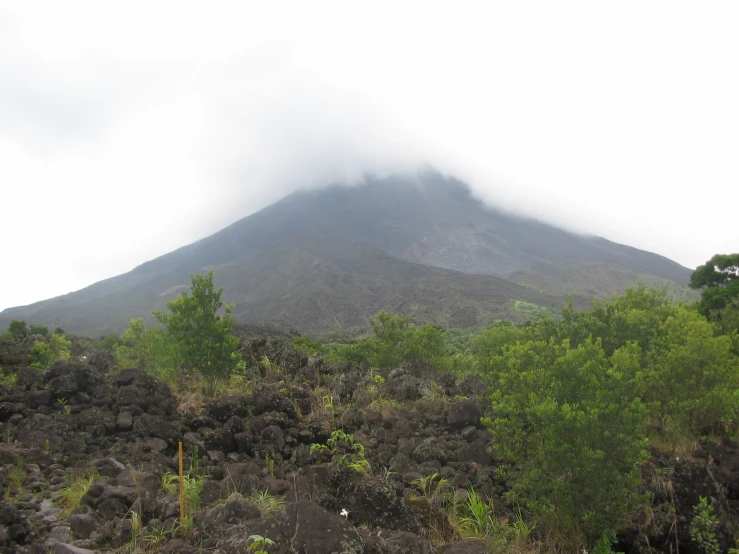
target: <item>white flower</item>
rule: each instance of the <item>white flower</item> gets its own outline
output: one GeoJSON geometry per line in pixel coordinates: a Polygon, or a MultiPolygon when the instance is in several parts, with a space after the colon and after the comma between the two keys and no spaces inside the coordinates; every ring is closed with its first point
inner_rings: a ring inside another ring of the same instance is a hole
{"type": "Polygon", "coordinates": [[[348,517],[348,513],[349,513],[346,509],[342,509],[340,513],[340,515],[346,518],[348,517]]]}

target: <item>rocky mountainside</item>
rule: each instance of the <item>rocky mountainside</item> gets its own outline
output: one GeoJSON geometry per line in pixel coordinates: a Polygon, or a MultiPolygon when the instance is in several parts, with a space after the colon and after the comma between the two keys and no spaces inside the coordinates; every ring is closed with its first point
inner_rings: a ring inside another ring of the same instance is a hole
{"type": "Polygon", "coordinates": [[[577,235],[534,220],[520,218],[485,206],[473,197],[464,183],[430,172],[411,178],[368,179],[362,186],[350,187],[335,186],[316,191],[299,192],[206,238],[144,264],[126,274],[100,282],[76,292],[34,304],[5,310],[0,317],[62,327],[69,332],[94,335],[122,331],[131,317],[146,316],[190,286],[189,275],[213,269],[218,284],[225,287],[224,299],[235,301],[238,321],[296,327],[306,332],[351,331],[365,325],[367,317],[382,309],[401,311],[420,320],[451,326],[483,325],[498,318],[521,319],[513,307],[517,301],[548,307],[560,306],[568,293],[580,297],[581,303],[595,296],[613,294],[639,281],[652,286],[667,286],[676,294],[683,294],[691,271],[666,258],[600,238],[577,235]]]}

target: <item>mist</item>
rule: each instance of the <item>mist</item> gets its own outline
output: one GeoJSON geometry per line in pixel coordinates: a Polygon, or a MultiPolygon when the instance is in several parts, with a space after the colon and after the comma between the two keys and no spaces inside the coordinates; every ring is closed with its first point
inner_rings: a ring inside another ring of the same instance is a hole
{"type": "Polygon", "coordinates": [[[364,174],[412,173],[429,165],[464,181],[488,204],[664,255],[692,268],[718,252],[735,251],[739,236],[732,218],[718,217],[714,211],[739,202],[739,170],[734,159],[739,147],[739,77],[727,68],[737,66],[739,6],[720,2],[700,13],[666,2],[598,6],[585,2],[478,8],[468,3],[443,10],[423,3],[398,6],[380,3],[365,11],[340,3],[280,8],[233,2],[193,11],[134,2],[115,7],[92,2],[9,5],[0,9],[0,179],[3,203],[4,271],[0,308],[26,304],[82,288],[213,233],[299,189],[361,182],[364,174]]]}

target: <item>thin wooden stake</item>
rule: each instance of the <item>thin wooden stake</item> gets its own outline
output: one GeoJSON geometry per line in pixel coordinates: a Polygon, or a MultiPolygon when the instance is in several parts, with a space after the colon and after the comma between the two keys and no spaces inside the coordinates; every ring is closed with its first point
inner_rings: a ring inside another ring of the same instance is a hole
{"type": "Polygon", "coordinates": [[[180,523],[184,525],[184,519],[185,515],[184,506],[184,490],[183,467],[183,449],[182,442],[179,442],[179,490],[180,512],[180,523]]]}

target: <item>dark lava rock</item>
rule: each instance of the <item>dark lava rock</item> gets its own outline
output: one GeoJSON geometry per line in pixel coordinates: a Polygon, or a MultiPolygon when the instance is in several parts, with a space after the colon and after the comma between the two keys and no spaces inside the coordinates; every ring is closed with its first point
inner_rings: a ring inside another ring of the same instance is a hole
{"type": "Polygon", "coordinates": [[[120,409],[130,406],[139,406],[144,412],[156,413],[167,415],[172,414],[176,409],[177,401],[168,386],[142,371],[135,369],[124,369],[114,376],[114,383],[118,388],[116,395],[116,403],[120,409]]]}
{"type": "Polygon", "coordinates": [[[154,416],[145,413],[138,417],[133,427],[133,431],[140,436],[148,438],[153,437],[159,438],[165,440],[170,446],[176,446],[182,437],[179,427],[172,423],[160,417],[154,416]]]}
{"type": "Polygon", "coordinates": [[[115,425],[117,430],[124,432],[132,430],[133,425],[133,416],[131,412],[127,411],[122,411],[118,414],[115,425]]]}
{"type": "Polygon", "coordinates": [[[479,441],[479,440],[473,443],[466,444],[457,451],[457,461],[462,462],[474,462],[481,465],[489,465],[493,462],[491,456],[484,441],[479,441]]]}
{"type": "Polygon", "coordinates": [[[91,514],[73,514],[68,519],[71,531],[75,539],[87,539],[100,525],[99,520],[91,514]]]}
{"type": "Polygon", "coordinates": [[[427,438],[413,451],[413,459],[418,463],[422,463],[432,461],[437,461],[443,466],[446,462],[448,456],[440,444],[439,440],[435,438],[427,438]]]}
{"type": "Polygon", "coordinates": [[[236,446],[233,433],[229,429],[222,427],[217,429],[206,432],[203,438],[204,445],[207,451],[221,451],[225,453],[229,453],[236,450],[236,446]]]}
{"type": "Polygon", "coordinates": [[[112,432],[115,427],[115,417],[109,410],[96,407],[83,410],[78,414],[75,420],[79,429],[89,432],[93,437],[104,436],[112,432]]]}
{"type": "Polygon", "coordinates": [[[72,364],[65,362],[57,362],[44,371],[43,378],[47,385],[52,397],[69,399],[77,393],[93,394],[98,388],[104,385],[105,379],[104,375],[100,373],[90,366],[85,364],[72,364]]]}
{"type": "Polygon", "coordinates": [[[253,504],[241,499],[235,499],[226,502],[221,513],[221,517],[224,522],[231,524],[237,524],[260,518],[261,514],[260,510],[253,504]]]}
{"type": "Polygon", "coordinates": [[[237,416],[242,418],[248,416],[248,407],[249,403],[248,398],[242,395],[231,395],[218,398],[212,401],[208,407],[208,414],[217,421],[224,423],[232,417],[237,416]]]}
{"type": "Polygon", "coordinates": [[[427,384],[425,380],[409,374],[403,374],[394,379],[389,379],[386,385],[389,395],[394,399],[399,401],[416,400],[422,397],[427,384]]]}
{"type": "Polygon", "coordinates": [[[454,427],[463,428],[469,426],[473,426],[480,425],[481,414],[478,403],[474,400],[469,399],[456,402],[449,408],[447,419],[447,424],[454,427]]]}
{"type": "Polygon", "coordinates": [[[394,554],[435,554],[435,550],[431,544],[427,540],[420,537],[417,534],[403,531],[397,531],[388,535],[385,541],[388,551],[394,554]]]}
{"type": "Polygon", "coordinates": [[[288,504],[285,511],[269,522],[262,520],[248,524],[248,529],[236,527],[229,537],[220,540],[217,545],[218,549],[226,554],[234,554],[246,552],[250,541],[247,536],[255,533],[271,537],[277,544],[286,546],[288,550],[282,550],[291,554],[328,554],[332,553],[353,554],[364,554],[364,544],[359,534],[347,520],[337,514],[331,513],[311,501],[299,501],[288,504]]]}
{"type": "Polygon", "coordinates": [[[89,434],[79,432],[68,416],[56,417],[51,417],[36,413],[32,417],[21,420],[18,425],[16,439],[24,447],[50,448],[54,452],[63,452],[73,456],[82,456],[86,452],[87,444],[84,436],[89,434]]]}
{"type": "Polygon", "coordinates": [[[348,510],[354,523],[387,529],[408,531],[416,533],[420,531],[420,525],[408,507],[397,495],[392,486],[385,482],[365,480],[356,472],[349,468],[341,467],[331,472],[327,483],[329,492],[332,492],[337,501],[329,506],[337,511],[344,509],[348,510]]]}
{"type": "Polygon", "coordinates": [[[285,395],[265,385],[259,384],[254,389],[252,398],[253,414],[258,415],[272,411],[285,414],[290,419],[295,419],[296,415],[296,410],[292,400],[285,395]]]}

